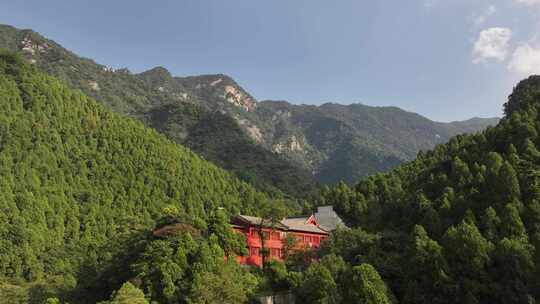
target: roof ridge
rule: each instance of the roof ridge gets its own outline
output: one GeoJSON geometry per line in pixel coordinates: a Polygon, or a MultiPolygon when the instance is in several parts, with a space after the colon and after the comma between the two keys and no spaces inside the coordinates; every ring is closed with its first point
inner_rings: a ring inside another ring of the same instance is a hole
{"type": "Polygon", "coordinates": [[[285,217],[285,219],[300,218],[308,218],[312,216],[310,215],[304,215],[300,216],[293,216],[285,217]]]}

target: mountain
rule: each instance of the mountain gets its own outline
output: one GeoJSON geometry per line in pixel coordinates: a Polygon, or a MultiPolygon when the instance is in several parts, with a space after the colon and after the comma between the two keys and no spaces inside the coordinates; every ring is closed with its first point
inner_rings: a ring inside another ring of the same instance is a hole
{"type": "MultiPolygon", "coordinates": [[[[310,173],[280,156],[259,146],[248,134],[230,115],[223,115],[217,107],[207,106],[213,104],[230,104],[229,111],[237,110],[237,106],[232,104],[241,94],[248,95],[237,87],[232,79],[222,76],[175,78],[164,68],[159,67],[140,74],[134,74],[126,69],[115,70],[76,55],[54,42],[30,30],[19,30],[10,26],[0,25],[0,47],[19,52],[33,64],[50,74],[108,106],[118,113],[139,119],[147,125],[160,131],[176,142],[189,147],[200,155],[251,183],[268,192],[283,192],[296,197],[305,195],[313,190],[315,183],[310,173]],[[215,82],[216,77],[223,79],[222,83],[215,82]],[[208,88],[198,83],[208,83],[208,88]]],[[[242,99],[237,102],[247,102],[242,99]]]]}
{"type": "Polygon", "coordinates": [[[326,249],[326,254],[336,254],[349,263],[360,261],[373,264],[387,283],[399,303],[534,303],[540,296],[540,76],[532,76],[517,85],[504,106],[505,117],[495,126],[475,135],[459,135],[430,151],[420,153],[416,159],[389,172],[362,179],[352,189],[344,184],[325,190],[319,204],[332,204],[348,225],[354,229],[336,234],[326,249]]]}
{"type": "Polygon", "coordinates": [[[155,128],[177,142],[186,145],[207,159],[233,172],[238,176],[268,191],[282,191],[293,196],[303,196],[313,190],[316,181],[331,184],[343,180],[350,183],[361,177],[391,169],[403,162],[412,160],[419,151],[433,148],[437,144],[446,142],[452,136],[466,132],[474,133],[496,123],[497,119],[473,119],[464,122],[438,123],[414,113],[410,113],[394,107],[373,107],[357,104],[348,105],[326,104],[321,106],[293,105],[284,101],[258,101],[227,75],[207,75],[187,77],[175,77],[163,67],[157,67],[136,75],[125,69],[115,70],[80,57],[53,42],[30,30],[19,30],[9,26],[0,26],[0,47],[21,52],[27,59],[47,72],[119,112],[142,120],[148,126],[155,128]]]}
{"type": "Polygon", "coordinates": [[[446,142],[454,135],[482,130],[489,125],[496,124],[498,119],[483,119],[477,118],[462,122],[444,123],[434,122],[417,114],[408,112],[395,107],[373,107],[360,104],[344,105],[327,103],[320,106],[292,105],[286,102],[267,101],[261,102],[257,110],[268,121],[273,122],[270,130],[263,132],[273,135],[268,140],[273,151],[284,154],[313,171],[317,180],[326,183],[333,183],[343,180],[349,183],[361,177],[388,170],[405,161],[412,160],[419,151],[431,149],[438,144],[446,142]]]}
{"type": "MultiPolygon", "coordinates": [[[[228,224],[227,214],[260,214],[263,207],[283,198],[271,198],[227,172],[204,160],[191,151],[169,140],[165,136],[135,120],[115,113],[108,108],[28,64],[20,57],[10,53],[0,52],[0,181],[0,303],[43,303],[48,294],[71,299],[70,303],[93,303],[109,295],[118,277],[125,281],[138,275],[144,284],[164,284],[155,277],[160,270],[169,278],[182,276],[182,297],[198,298],[197,286],[186,285],[189,277],[201,284],[198,288],[208,290],[205,278],[225,280],[227,288],[237,287],[236,298],[245,298],[241,283],[245,271],[234,263],[227,263],[222,248],[228,248],[221,237],[203,238],[200,231],[218,231],[229,236],[234,233],[218,225],[228,224]],[[180,240],[165,241],[157,234],[148,233],[161,222],[161,226],[175,223],[173,234],[180,234],[180,240]],[[136,266],[126,265],[135,256],[139,259],[136,266]],[[148,264],[153,253],[159,266],[148,264]],[[218,219],[214,219],[219,212],[226,212],[218,219]],[[153,272],[143,271],[149,267],[153,272]]],[[[165,288],[163,294],[153,294],[154,298],[171,298],[171,288],[165,288]]]]}

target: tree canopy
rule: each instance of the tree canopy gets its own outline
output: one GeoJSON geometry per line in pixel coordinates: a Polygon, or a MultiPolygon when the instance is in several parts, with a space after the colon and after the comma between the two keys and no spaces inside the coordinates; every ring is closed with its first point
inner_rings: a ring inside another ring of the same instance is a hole
{"type": "Polygon", "coordinates": [[[505,106],[505,116],[498,125],[478,134],[457,136],[431,151],[419,153],[417,159],[390,172],[376,175],[360,180],[353,188],[343,184],[323,190],[320,203],[331,203],[353,230],[334,233],[323,252],[338,253],[349,263],[368,262],[377,268],[399,302],[415,303],[531,303],[540,298],[540,290],[537,277],[540,272],[539,206],[540,192],[540,156],[538,149],[540,142],[540,82],[538,76],[532,76],[517,85],[505,106]]]}
{"type": "MultiPolygon", "coordinates": [[[[224,249],[229,253],[244,249],[227,225],[227,215],[240,213],[257,214],[263,204],[269,204],[271,199],[251,186],[132,119],[121,117],[79,92],[71,90],[55,79],[42,73],[13,54],[0,52],[0,167],[0,281],[55,284],[60,281],[66,297],[88,303],[108,296],[132,275],[144,277],[159,276],[163,279],[154,284],[173,284],[154,288],[144,282],[145,292],[164,298],[176,297],[178,283],[190,259],[190,252],[171,246],[168,241],[153,240],[147,235],[158,223],[167,224],[172,219],[202,230],[209,228],[211,235],[195,242],[196,253],[217,266],[213,271],[202,270],[192,273],[195,284],[213,283],[219,289],[225,283],[243,290],[239,279],[230,279],[240,271],[224,262],[224,249]],[[157,255],[170,258],[145,271],[143,257],[157,255]],[[129,269],[131,263],[138,265],[136,273],[129,269]]],[[[201,267],[210,267],[204,260],[201,267]]],[[[237,297],[245,296],[244,290],[237,297]]]]}

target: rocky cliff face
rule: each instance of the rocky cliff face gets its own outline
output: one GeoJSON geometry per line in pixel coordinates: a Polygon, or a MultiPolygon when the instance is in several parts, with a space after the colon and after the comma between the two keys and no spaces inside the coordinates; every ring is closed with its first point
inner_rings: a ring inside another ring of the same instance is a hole
{"type": "Polygon", "coordinates": [[[249,97],[244,95],[237,87],[230,85],[224,86],[224,94],[222,97],[232,104],[245,110],[246,111],[253,111],[256,107],[256,103],[253,99],[249,97]]]}

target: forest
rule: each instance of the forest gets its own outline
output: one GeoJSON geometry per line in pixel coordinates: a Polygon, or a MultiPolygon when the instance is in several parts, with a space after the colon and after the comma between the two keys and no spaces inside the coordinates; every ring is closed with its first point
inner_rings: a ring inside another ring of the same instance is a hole
{"type": "MultiPolygon", "coordinates": [[[[113,69],[77,55],[58,44],[31,30],[20,30],[8,25],[0,24],[0,47],[17,53],[46,73],[55,77],[73,89],[79,90],[114,112],[140,120],[148,127],[153,128],[173,141],[186,147],[205,159],[223,168],[262,191],[271,192],[282,192],[291,197],[305,197],[315,189],[315,182],[309,172],[301,168],[255,143],[230,115],[224,115],[214,107],[218,105],[228,106],[221,110],[236,110],[236,106],[230,105],[217,90],[212,91],[204,90],[200,92],[191,90],[201,82],[209,81],[205,76],[189,81],[173,77],[165,68],[155,68],[137,75],[126,69],[113,69]],[[21,49],[25,45],[40,48],[45,51],[29,53],[21,49]]],[[[232,79],[225,81],[231,85],[237,86],[232,79]]],[[[221,74],[222,79],[228,79],[221,74]]]]}
{"type": "MultiPolygon", "coordinates": [[[[131,246],[137,246],[137,240],[152,231],[158,219],[177,218],[188,223],[195,230],[208,230],[210,214],[221,208],[229,214],[258,214],[264,204],[284,198],[264,194],[171,141],[137,121],[119,116],[77,91],[73,91],[63,84],[26,63],[19,56],[4,52],[0,56],[0,185],[0,293],[5,303],[40,303],[46,295],[56,295],[73,303],[94,303],[116,286],[113,278],[103,278],[119,253],[131,253],[131,246]]],[[[147,253],[150,257],[153,250],[172,250],[171,255],[179,259],[178,246],[190,247],[184,253],[192,266],[197,263],[192,259],[204,259],[200,264],[222,272],[223,254],[213,238],[204,238],[197,238],[147,244],[151,252],[141,252],[141,260],[147,253]]],[[[167,269],[175,261],[166,259],[162,269],[167,269]]],[[[291,209],[299,208],[292,200],[286,205],[291,209]]],[[[243,271],[236,265],[228,263],[236,271],[243,271]]],[[[122,277],[131,274],[125,268],[122,277]]],[[[161,292],[171,292],[166,285],[161,292]]],[[[227,270],[223,275],[235,274],[227,270]]],[[[190,274],[197,278],[199,272],[190,274]]],[[[203,277],[209,281],[215,277],[203,277]]]]}
{"type": "Polygon", "coordinates": [[[457,136],[447,144],[437,146],[434,150],[420,153],[416,160],[385,174],[380,174],[364,179],[353,187],[342,184],[324,190],[319,202],[333,205],[353,229],[336,234],[326,250],[330,254],[336,254],[352,264],[367,262],[374,265],[390,288],[393,297],[401,303],[534,303],[540,296],[540,161],[539,144],[540,76],[532,76],[517,85],[504,106],[505,116],[498,125],[478,134],[457,136]]]}
{"type": "Polygon", "coordinates": [[[432,150],[419,153],[416,159],[391,171],[364,178],[353,186],[341,183],[333,187],[324,187],[310,205],[287,199],[278,192],[263,193],[135,120],[123,117],[40,71],[17,55],[3,51],[0,56],[0,234],[0,303],[256,303],[256,295],[271,292],[292,292],[299,303],[533,303],[540,297],[540,157],[539,150],[540,76],[533,76],[517,84],[504,107],[505,116],[498,125],[476,134],[458,136],[432,150]],[[229,226],[229,216],[240,213],[265,216],[273,214],[299,214],[317,205],[332,205],[350,228],[336,230],[318,252],[305,251],[288,255],[285,262],[270,261],[261,269],[241,267],[230,257],[245,252],[245,242],[229,226]]]}

